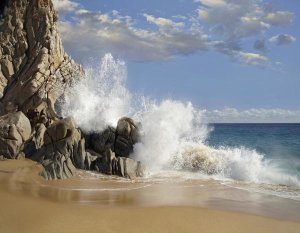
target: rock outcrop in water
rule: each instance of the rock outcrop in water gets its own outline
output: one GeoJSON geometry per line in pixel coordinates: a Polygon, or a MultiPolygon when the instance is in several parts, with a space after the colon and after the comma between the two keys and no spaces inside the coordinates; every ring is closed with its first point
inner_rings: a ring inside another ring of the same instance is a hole
{"type": "Polygon", "coordinates": [[[0,156],[7,158],[14,159],[23,153],[28,157],[41,163],[45,169],[42,175],[48,179],[59,179],[71,177],[75,172],[75,168],[90,170],[94,170],[108,174],[112,174],[130,178],[143,175],[143,167],[140,163],[128,158],[133,149],[133,144],[137,142],[138,136],[138,128],[134,121],[128,118],[123,118],[119,121],[117,129],[109,128],[104,132],[85,135],[76,127],[72,119],[63,119],[54,111],[57,100],[67,93],[68,88],[73,84],[84,77],[84,72],[81,66],[75,63],[64,51],[57,27],[58,17],[51,0],[1,0],[0,9],[0,121],[0,156]]]}
{"type": "Polygon", "coordinates": [[[138,124],[133,121],[132,119],[128,118],[124,117],[126,118],[121,118],[118,122],[116,133],[115,150],[116,154],[122,157],[129,157],[129,156],[133,151],[133,145],[138,142],[139,136],[138,124]]]}
{"type": "Polygon", "coordinates": [[[143,176],[145,169],[144,165],[139,162],[129,158],[130,154],[133,152],[133,148],[134,144],[138,142],[139,136],[139,128],[138,124],[131,119],[126,117],[119,119],[118,123],[117,128],[109,127],[101,133],[93,133],[90,135],[86,135],[87,146],[90,150],[93,150],[92,155],[97,153],[101,154],[92,164],[92,169],[105,174],[112,175],[116,175],[124,177],[131,178],[143,176]]]}

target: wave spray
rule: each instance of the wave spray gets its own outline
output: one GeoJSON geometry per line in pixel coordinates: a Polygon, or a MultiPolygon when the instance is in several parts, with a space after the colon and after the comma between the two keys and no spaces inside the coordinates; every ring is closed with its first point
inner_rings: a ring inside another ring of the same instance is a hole
{"type": "Polygon", "coordinates": [[[106,54],[102,59],[99,67],[87,67],[86,79],[75,84],[62,107],[63,116],[72,116],[80,128],[87,132],[104,130],[108,126],[116,126],[118,119],[125,116],[131,117],[142,124],[141,142],[135,145],[133,157],[145,163],[150,175],[172,170],[177,172],[188,171],[191,176],[210,178],[221,180],[232,180],[256,183],[277,184],[300,187],[299,177],[282,173],[280,165],[266,159],[264,155],[252,150],[243,147],[239,148],[213,148],[204,143],[212,129],[202,122],[201,110],[197,109],[189,102],[184,102],[167,99],[159,102],[140,95],[132,93],[126,88],[127,70],[124,62],[113,58],[112,54],[106,54]]]}

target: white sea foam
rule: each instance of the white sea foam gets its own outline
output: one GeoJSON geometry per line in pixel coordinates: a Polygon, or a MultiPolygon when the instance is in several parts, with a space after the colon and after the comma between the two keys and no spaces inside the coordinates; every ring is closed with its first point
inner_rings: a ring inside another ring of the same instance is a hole
{"type": "Polygon", "coordinates": [[[230,179],[249,182],[258,183],[272,184],[294,186],[300,187],[299,178],[296,176],[285,174],[278,163],[274,163],[271,159],[266,159],[264,155],[260,154],[255,150],[251,150],[243,147],[239,148],[228,148],[230,147],[213,148],[202,144],[188,143],[191,145],[185,145],[177,155],[175,158],[175,167],[178,169],[187,169],[194,172],[198,172],[209,175],[214,178],[219,179],[230,179]]]}
{"type": "Polygon", "coordinates": [[[179,101],[165,100],[157,102],[143,96],[130,93],[125,87],[127,75],[126,66],[124,62],[114,59],[111,54],[106,54],[101,62],[100,70],[94,67],[87,67],[87,79],[75,85],[68,99],[62,108],[64,116],[72,116],[80,128],[86,131],[100,131],[109,125],[115,126],[119,118],[127,115],[142,123],[142,131],[141,142],[135,145],[133,157],[144,162],[147,166],[151,174],[160,173],[165,169],[178,171],[182,170],[189,171],[193,174],[202,174],[217,179],[230,179],[257,183],[280,184],[300,187],[299,176],[285,174],[280,168],[280,164],[267,159],[256,151],[245,148],[213,148],[205,145],[205,140],[209,134],[210,130],[208,126],[202,123],[200,110],[195,109],[192,104],[179,101]]]}
{"type": "Polygon", "coordinates": [[[119,118],[129,113],[130,111],[131,94],[125,87],[125,83],[127,76],[127,71],[125,63],[122,61],[114,59],[111,54],[107,54],[101,59],[100,70],[98,65],[90,65],[86,67],[86,78],[80,82],[75,84],[62,108],[62,112],[64,116],[72,116],[79,127],[85,131],[102,131],[108,125],[115,126],[119,118]]]}

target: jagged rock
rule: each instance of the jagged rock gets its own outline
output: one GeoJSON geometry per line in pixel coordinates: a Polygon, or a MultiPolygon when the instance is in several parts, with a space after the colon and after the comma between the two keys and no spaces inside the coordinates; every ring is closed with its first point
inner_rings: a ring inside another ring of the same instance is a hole
{"type": "Polygon", "coordinates": [[[74,62],[69,56],[65,54],[57,27],[57,15],[55,11],[51,0],[1,0],[0,11],[0,83],[0,112],[2,115],[8,113],[9,105],[13,104],[17,109],[27,114],[28,112],[37,110],[38,115],[44,114],[37,122],[32,121],[33,126],[38,123],[50,124],[58,118],[54,110],[54,105],[56,101],[60,96],[65,94],[65,90],[78,79],[82,78],[84,74],[82,67],[74,62]]]}
{"type": "Polygon", "coordinates": [[[85,145],[84,139],[81,138],[81,132],[76,128],[72,118],[68,118],[61,120],[57,121],[50,126],[45,132],[43,139],[44,143],[41,149],[37,151],[33,157],[34,160],[41,162],[45,169],[45,170],[42,174],[45,178],[50,179],[61,179],[71,177],[75,172],[75,168],[85,169],[89,169],[92,159],[90,154],[85,151],[84,143],[85,145]]]}
{"type": "Polygon", "coordinates": [[[70,158],[67,158],[61,154],[57,151],[48,159],[42,160],[41,163],[43,165],[44,169],[41,173],[41,174],[45,179],[50,180],[60,179],[69,178],[73,176],[75,174],[76,170],[70,158]]]}
{"type": "Polygon", "coordinates": [[[115,154],[111,149],[107,149],[102,156],[98,157],[95,164],[94,169],[95,170],[101,173],[109,175],[115,174],[116,168],[116,159],[115,154]]]}
{"type": "Polygon", "coordinates": [[[64,51],[59,33],[57,29],[57,21],[58,17],[55,11],[51,0],[1,0],[0,5],[0,114],[0,151],[0,157],[13,158],[19,158],[28,157],[40,162],[44,167],[42,174],[46,179],[61,179],[71,177],[75,172],[75,168],[97,170],[106,174],[111,174],[131,178],[142,175],[144,167],[140,163],[131,159],[118,157],[129,157],[133,150],[133,146],[138,140],[138,126],[131,118],[121,118],[116,129],[110,127],[102,133],[96,133],[82,137],[81,131],[75,127],[73,120],[69,118],[63,119],[56,113],[55,108],[59,99],[65,99],[69,87],[84,76],[84,72],[81,66],[76,64],[64,51]]]}
{"type": "Polygon", "coordinates": [[[35,126],[36,130],[35,128],[35,133],[33,139],[34,142],[36,146],[36,149],[40,149],[44,144],[44,136],[47,129],[44,124],[39,124],[35,126]]]}
{"type": "Polygon", "coordinates": [[[137,141],[138,143],[139,135],[139,129],[138,124],[133,121],[132,119],[126,117],[119,119],[116,131],[115,150],[116,155],[119,157],[129,157],[129,156],[133,151],[133,146],[137,141]]]}
{"type": "Polygon", "coordinates": [[[11,159],[15,159],[21,151],[26,141],[30,138],[31,132],[31,126],[29,121],[27,117],[21,112],[14,113],[10,113],[0,117],[0,155],[11,159]]]}
{"type": "Polygon", "coordinates": [[[41,148],[44,144],[44,136],[47,129],[45,125],[43,124],[37,124],[35,126],[33,134],[30,140],[26,142],[26,143],[24,147],[24,152],[27,156],[29,158],[37,152],[37,150],[41,148]]]}
{"type": "Polygon", "coordinates": [[[131,179],[144,176],[145,168],[143,164],[141,162],[133,160],[133,159],[121,157],[117,158],[115,155],[116,154],[109,149],[104,153],[103,157],[98,157],[94,169],[99,172],[102,173],[109,175],[115,175],[131,179]]]}
{"type": "Polygon", "coordinates": [[[93,171],[94,170],[108,175],[116,175],[127,178],[132,178],[139,177],[143,176],[145,168],[141,163],[132,159],[128,158],[133,151],[133,147],[135,143],[139,141],[139,129],[138,124],[129,118],[123,118],[118,121],[117,129],[109,127],[101,133],[92,133],[88,135],[85,135],[87,148],[91,149],[99,154],[91,167],[93,171]]]}
{"type": "Polygon", "coordinates": [[[81,66],[76,64],[64,51],[59,33],[57,29],[57,16],[51,0],[1,0],[0,10],[0,115],[13,114],[17,111],[21,111],[28,116],[27,122],[31,131],[30,123],[34,130],[33,135],[21,138],[16,126],[12,125],[1,130],[0,155],[12,158],[18,157],[23,146],[27,157],[31,157],[41,161],[45,168],[44,176],[49,179],[70,177],[75,171],[73,163],[80,168],[84,168],[93,161],[89,156],[85,156],[84,141],[82,141],[80,133],[69,119],[61,121],[54,108],[55,103],[60,96],[64,95],[70,85],[85,75],[81,66]]]}
{"type": "Polygon", "coordinates": [[[144,176],[145,168],[143,164],[141,162],[128,158],[119,157],[116,162],[116,169],[117,169],[114,174],[118,175],[119,176],[131,179],[138,177],[142,177],[144,176]]]}

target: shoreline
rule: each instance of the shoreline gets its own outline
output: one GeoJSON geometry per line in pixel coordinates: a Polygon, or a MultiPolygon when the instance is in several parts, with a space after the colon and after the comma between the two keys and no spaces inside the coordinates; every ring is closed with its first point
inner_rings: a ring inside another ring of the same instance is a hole
{"type": "MultiPolygon", "coordinates": [[[[136,191],[118,192],[118,196],[111,196],[109,200],[107,195],[96,195],[98,202],[88,202],[76,201],[69,191],[69,201],[65,201],[66,195],[64,192],[57,192],[50,195],[56,195],[58,199],[52,199],[44,193],[50,189],[42,189],[38,190],[34,185],[30,186],[28,182],[35,183],[33,177],[37,178],[40,182],[44,182],[42,178],[33,176],[39,168],[34,162],[25,160],[23,161],[14,161],[0,162],[0,232],[12,233],[17,232],[50,232],[66,232],[70,233],[75,232],[122,232],[126,233],[143,232],[143,233],[162,232],[182,233],[187,232],[244,232],[242,233],[258,232],[271,233],[275,232],[294,233],[299,232],[300,226],[300,221],[295,221],[281,220],[271,217],[262,216],[219,208],[198,206],[172,206],[168,205],[143,207],[136,204],[130,195],[126,197],[126,193],[132,193],[137,199],[142,197],[136,191]],[[21,182],[18,183],[10,182],[16,178],[21,182]],[[101,197],[105,206],[98,201],[101,197]],[[61,201],[59,201],[59,195],[63,195],[61,201]],[[118,202],[114,202],[112,198],[117,198],[118,202]],[[31,169],[18,169],[21,167],[31,169]],[[123,198],[123,203],[119,200],[123,198]]],[[[64,185],[69,181],[65,179],[65,182],[59,182],[51,181],[49,186],[64,185]]],[[[157,187],[155,186],[150,188],[153,192],[157,187]]],[[[140,199],[141,203],[150,199],[140,199]]],[[[87,200],[85,196],[81,196],[82,200],[87,200]]],[[[106,185],[112,185],[108,181],[106,185]]],[[[126,186],[130,182],[123,184],[126,186]]]]}

